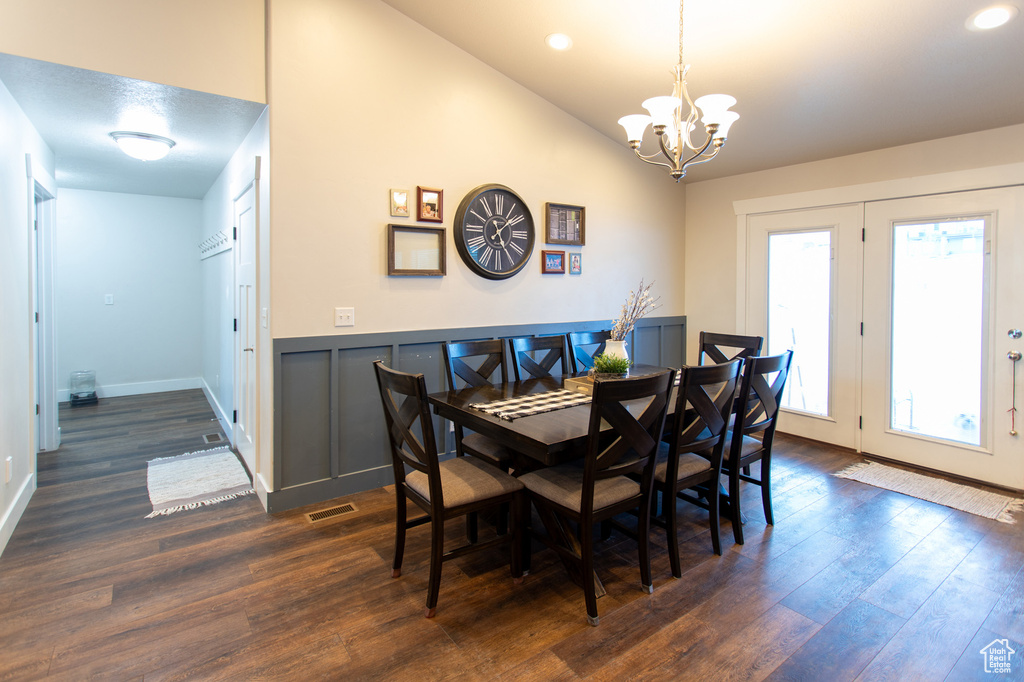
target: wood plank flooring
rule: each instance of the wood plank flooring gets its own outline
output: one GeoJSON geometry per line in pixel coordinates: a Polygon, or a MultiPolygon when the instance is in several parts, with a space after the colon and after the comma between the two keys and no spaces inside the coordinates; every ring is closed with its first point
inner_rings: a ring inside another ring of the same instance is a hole
{"type": "MultiPolygon", "coordinates": [[[[513,585],[503,553],[471,555],[445,564],[437,617],[423,619],[429,536],[425,528],[410,531],[402,577],[391,579],[394,490],[378,489],[291,512],[268,516],[253,496],[152,520],[146,487],[147,460],[207,448],[201,435],[221,432],[201,391],[105,399],[96,406],[61,409],[62,447],[39,457],[39,487],[0,561],[0,679],[227,680],[707,680],[1024,680],[1024,524],[1003,524],[829,475],[860,459],[847,451],[783,436],[777,438],[774,462],[776,526],[765,526],[756,488],[745,497],[747,544],[734,546],[728,521],[723,524],[723,557],[712,555],[704,511],[681,505],[682,579],[671,578],[662,529],[653,530],[654,594],[641,592],[634,545],[616,533],[600,545],[597,570],[609,593],[599,601],[600,627],[587,626],[582,596],[551,551],[537,548],[530,577],[513,585]],[[980,649],[995,639],[1005,639],[1015,652],[1010,675],[986,674],[980,649]],[[359,511],[311,525],[302,514],[342,502],[354,502],[359,511]]],[[[462,537],[462,525],[447,528],[453,543],[462,537]]]]}

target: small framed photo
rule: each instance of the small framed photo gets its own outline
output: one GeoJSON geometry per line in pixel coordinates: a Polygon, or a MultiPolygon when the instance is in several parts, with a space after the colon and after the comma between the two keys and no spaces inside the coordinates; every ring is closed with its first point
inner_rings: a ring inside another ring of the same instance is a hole
{"type": "Polygon", "coordinates": [[[565,251],[554,251],[542,250],[542,274],[565,274],[565,251]]]}
{"type": "Polygon", "coordinates": [[[444,276],[446,272],[446,251],[445,228],[425,227],[389,224],[387,228],[387,275],[392,276],[444,276]]]}
{"type": "Polygon", "coordinates": [[[555,244],[576,245],[580,246],[585,245],[585,207],[552,203],[545,203],[545,229],[546,243],[555,244]]]}
{"type": "Polygon", "coordinates": [[[582,259],[581,253],[569,253],[569,274],[574,275],[578,275],[582,273],[581,257],[582,259]]]}
{"type": "Polygon", "coordinates": [[[390,201],[390,215],[393,217],[409,217],[409,190],[405,189],[389,189],[390,201]]]}
{"type": "Polygon", "coordinates": [[[417,186],[417,218],[420,221],[435,222],[443,222],[443,190],[417,186]]]}

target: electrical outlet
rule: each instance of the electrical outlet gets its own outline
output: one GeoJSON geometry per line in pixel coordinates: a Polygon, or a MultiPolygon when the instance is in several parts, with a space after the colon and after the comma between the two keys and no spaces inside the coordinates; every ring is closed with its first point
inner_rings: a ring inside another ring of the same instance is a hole
{"type": "Polygon", "coordinates": [[[335,310],[335,327],[355,326],[355,311],[354,307],[337,307],[335,310]]]}
{"type": "Polygon", "coordinates": [[[12,476],[13,456],[8,456],[5,461],[4,476],[4,484],[10,483],[12,476]]]}
{"type": "Polygon", "coordinates": [[[104,301],[105,305],[113,305],[114,303],[114,299],[113,294],[106,294],[104,298],[104,301]]]}

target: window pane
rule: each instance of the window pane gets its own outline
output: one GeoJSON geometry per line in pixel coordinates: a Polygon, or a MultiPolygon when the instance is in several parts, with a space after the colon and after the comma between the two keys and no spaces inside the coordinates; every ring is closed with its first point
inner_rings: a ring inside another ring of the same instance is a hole
{"type": "Polygon", "coordinates": [[[983,258],[984,220],[970,220],[942,223],[895,225],[893,233],[893,284],[892,299],[891,428],[974,445],[980,445],[979,419],[981,414],[984,262],[983,258]]]}
{"type": "Polygon", "coordinates": [[[793,232],[770,234],[768,248],[768,354],[777,354],[791,348],[794,352],[791,370],[783,396],[782,407],[820,415],[829,415],[829,400],[832,260],[831,255],[831,230],[807,232],[793,232]]]}

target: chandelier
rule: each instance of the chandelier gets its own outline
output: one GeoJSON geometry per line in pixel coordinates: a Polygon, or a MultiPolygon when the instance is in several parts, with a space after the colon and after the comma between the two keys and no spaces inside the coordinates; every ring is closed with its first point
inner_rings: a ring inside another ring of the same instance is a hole
{"type": "Polygon", "coordinates": [[[683,177],[690,166],[705,163],[714,158],[725,143],[730,126],[739,118],[739,114],[728,109],[736,103],[735,98],[724,94],[705,95],[693,102],[687,91],[685,76],[690,67],[683,62],[683,1],[680,0],[679,29],[679,60],[675,70],[675,82],[672,96],[657,96],[646,100],[641,104],[651,115],[634,114],[621,117],[618,122],[626,131],[628,143],[640,159],[647,163],[665,167],[677,182],[683,177]],[[647,155],[641,153],[640,148],[644,131],[651,124],[660,144],[660,155],[668,161],[659,160],[659,152],[647,155]],[[698,117],[704,125],[706,139],[696,144],[691,140],[691,133],[696,129],[698,117]],[[689,113],[683,119],[684,103],[689,105],[689,113]],[[704,114],[701,119],[698,109],[704,114]]]}

